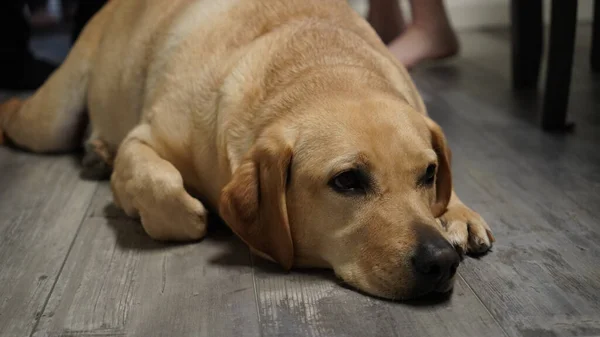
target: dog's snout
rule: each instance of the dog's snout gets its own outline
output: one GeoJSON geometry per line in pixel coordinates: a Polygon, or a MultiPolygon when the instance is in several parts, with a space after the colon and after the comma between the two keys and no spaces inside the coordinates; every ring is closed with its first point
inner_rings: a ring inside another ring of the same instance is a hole
{"type": "Polygon", "coordinates": [[[423,281],[430,282],[436,284],[450,280],[456,273],[460,260],[459,256],[453,247],[447,241],[440,237],[420,244],[412,261],[416,272],[423,281]]]}

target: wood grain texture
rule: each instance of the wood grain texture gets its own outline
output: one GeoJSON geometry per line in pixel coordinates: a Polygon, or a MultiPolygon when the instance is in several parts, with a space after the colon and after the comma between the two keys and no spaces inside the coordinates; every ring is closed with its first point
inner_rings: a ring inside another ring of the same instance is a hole
{"type": "MultiPolygon", "coordinates": [[[[597,262],[600,256],[598,194],[595,190],[600,184],[600,159],[597,150],[597,139],[579,135],[560,137],[539,133],[538,126],[514,117],[527,108],[508,93],[507,82],[493,72],[482,71],[483,67],[467,59],[460,59],[446,66],[464,76],[458,81],[439,69],[430,69],[417,76],[417,82],[428,97],[431,114],[444,128],[453,150],[455,184],[460,195],[469,204],[482,213],[491,225],[498,241],[492,254],[479,261],[467,260],[461,273],[475,292],[510,336],[592,336],[600,334],[600,269],[597,262]]],[[[587,91],[577,92],[575,97],[586,102],[586,110],[599,108],[587,91]]],[[[480,48],[491,54],[502,54],[498,43],[480,43],[480,48]]],[[[581,117],[575,109],[574,116],[581,117]]]]}
{"type": "Polygon", "coordinates": [[[42,157],[5,148],[0,148],[0,320],[0,336],[12,337],[17,336],[28,336],[36,325],[63,265],[96,187],[96,183],[82,181],[78,176],[78,169],[74,159],[66,156],[58,157],[42,157]]]}
{"type": "Polygon", "coordinates": [[[97,184],[79,179],[79,166],[73,157],[38,156],[0,147],[0,336],[362,336],[513,336],[517,337],[600,336],[600,178],[600,121],[597,79],[589,73],[590,28],[580,25],[575,54],[569,116],[577,123],[576,133],[565,137],[542,134],[530,110],[539,108],[540,97],[515,96],[511,89],[509,36],[505,30],[462,33],[462,56],[415,69],[412,73],[434,118],[442,125],[452,147],[455,185],[462,199],[485,217],[492,227],[497,240],[492,253],[481,259],[467,258],[459,269],[459,278],[453,295],[445,301],[430,298],[415,302],[397,303],[376,299],[344,287],[330,272],[302,270],[284,274],[280,268],[257,258],[250,258],[247,248],[227,231],[212,230],[203,242],[185,245],[160,244],[148,238],[137,221],[129,219],[112,206],[108,182],[97,184]]]}
{"type": "MultiPolygon", "coordinates": [[[[258,324],[249,252],[245,246],[229,234],[215,234],[199,243],[180,245],[159,243],[148,238],[138,222],[119,215],[109,203],[107,209],[111,215],[107,217],[98,217],[92,207],[90,215],[83,223],[79,235],[42,317],[34,336],[169,336],[258,336],[258,324]]],[[[107,200],[110,190],[107,183],[102,183],[92,204],[99,205],[98,200],[107,200]]]]}
{"type": "MultiPolygon", "coordinates": [[[[476,293],[508,332],[512,335],[555,333],[560,336],[595,335],[600,333],[600,321],[594,319],[600,311],[600,270],[596,267],[600,250],[598,246],[597,217],[591,215],[569,199],[558,186],[554,185],[556,175],[544,175],[542,168],[528,165],[525,155],[514,153],[509,157],[504,157],[512,151],[486,136],[478,140],[478,130],[466,128],[460,135],[453,137],[454,149],[456,185],[463,199],[483,214],[491,225],[498,241],[492,254],[479,261],[467,260],[462,273],[476,293]],[[488,144],[484,148],[476,144],[488,144]]],[[[453,125],[464,122],[453,116],[453,125]]]]}
{"type": "Polygon", "coordinates": [[[295,271],[289,274],[282,273],[278,267],[255,258],[256,264],[255,280],[260,312],[262,336],[355,336],[359,337],[378,336],[479,336],[483,333],[487,336],[504,336],[503,332],[462,279],[458,280],[455,290],[449,299],[439,297],[407,303],[394,302],[373,298],[344,287],[328,271],[295,271]]]}

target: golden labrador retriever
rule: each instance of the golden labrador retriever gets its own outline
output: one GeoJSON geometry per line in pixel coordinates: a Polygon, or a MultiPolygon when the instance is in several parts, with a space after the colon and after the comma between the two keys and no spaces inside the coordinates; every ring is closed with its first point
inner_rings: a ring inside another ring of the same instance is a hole
{"type": "Polygon", "coordinates": [[[486,221],[459,200],[451,187],[450,152],[440,127],[426,116],[425,106],[405,69],[392,56],[368,24],[343,0],[112,0],[90,21],[64,63],[33,96],[24,101],[11,100],[0,108],[0,128],[15,145],[37,152],[56,152],[78,148],[87,107],[91,132],[87,144],[87,165],[109,164],[112,168],[111,184],[115,203],[131,216],[139,216],[147,234],[157,240],[198,240],[206,234],[206,208],[215,209],[237,235],[258,254],[289,267],[331,267],[342,280],[369,294],[401,300],[434,291],[450,291],[460,259],[458,252],[486,252],[494,241],[486,221]],[[202,202],[187,193],[196,192],[202,202]]]}

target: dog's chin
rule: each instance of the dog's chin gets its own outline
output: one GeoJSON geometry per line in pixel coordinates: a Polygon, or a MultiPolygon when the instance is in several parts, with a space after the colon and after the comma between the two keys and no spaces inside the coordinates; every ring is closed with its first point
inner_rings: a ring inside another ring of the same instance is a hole
{"type": "Polygon", "coordinates": [[[447,293],[452,291],[454,287],[454,280],[450,280],[438,286],[434,291],[434,292],[439,293],[447,293]]]}
{"type": "Polygon", "coordinates": [[[403,302],[404,301],[411,301],[426,297],[432,294],[441,293],[447,293],[451,291],[453,287],[452,282],[448,285],[444,284],[444,288],[434,287],[423,288],[399,291],[397,289],[396,291],[388,289],[361,288],[346,284],[348,287],[365,295],[386,300],[403,302]]]}
{"type": "Polygon", "coordinates": [[[451,294],[453,290],[454,286],[454,280],[450,280],[445,282],[438,285],[432,285],[428,287],[420,287],[417,291],[416,289],[408,296],[395,296],[395,299],[405,300],[412,301],[418,301],[425,298],[436,298],[439,294],[443,298],[445,298],[451,294]]]}
{"type": "Polygon", "coordinates": [[[422,288],[417,290],[415,289],[409,292],[401,291],[397,292],[393,291],[369,288],[368,289],[357,287],[348,283],[341,283],[342,286],[346,288],[357,292],[364,295],[384,300],[404,302],[410,303],[431,297],[436,298],[440,297],[442,298],[446,298],[451,295],[451,293],[454,287],[454,282],[448,282],[436,287],[431,287],[427,289],[422,288]]]}
{"type": "Polygon", "coordinates": [[[403,287],[399,284],[394,282],[388,281],[378,277],[364,278],[353,277],[352,273],[345,274],[334,270],[335,274],[340,281],[340,285],[365,295],[377,298],[394,301],[410,301],[436,294],[449,294],[453,290],[454,284],[454,278],[438,284],[432,283],[421,283],[407,284],[403,287]]]}

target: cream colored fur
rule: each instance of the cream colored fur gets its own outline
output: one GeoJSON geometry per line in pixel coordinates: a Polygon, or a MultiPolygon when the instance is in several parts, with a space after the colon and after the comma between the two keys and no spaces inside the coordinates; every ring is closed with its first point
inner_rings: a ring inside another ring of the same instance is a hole
{"type": "Polygon", "coordinates": [[[404,298],[417,295],[409,258],[419,242],[418,231],[428,227],[466,252],[488,251],[493,239],[486,222],[452,193],[449,150],[439,127],[426,116],[425,107],[406,70],[393,57],[366,22],[342,0],[162,0],[112,0],[91,20],[60,69],[27,101],[12,100],[0,108],[0,132],[17,145],[38,152],[68,151],[77,147],[87,106],[92,131],[88,144],[113,170],[111,181],[115,203],[132,216],[139,216],[148,235],[159,240],[198,240],[206,234],[206,207],[218,211],[232,229],[256,252],[287,267],[308,266],[331,268],[345,281],[369,293],[390,298],[404,298]],[[360,196],[342,196],[333,191],[328,183],[338,171],[362,164],[373,176],[373,191],[360,196]],[[429,163],[438,165],[438,178],[434,188],[419,187],[417,181],[429,163]],[[202,202],[189,195],[190,190],[200,196],[202,202]]]}

